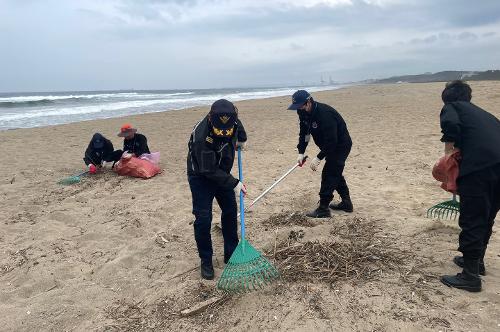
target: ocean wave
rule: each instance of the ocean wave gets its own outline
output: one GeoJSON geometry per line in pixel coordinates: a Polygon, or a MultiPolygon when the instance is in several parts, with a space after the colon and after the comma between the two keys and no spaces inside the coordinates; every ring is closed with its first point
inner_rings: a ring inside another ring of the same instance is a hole
{"type": "MultiPolygon", "coordinates": [[[[177,104],[184,101],[183,99],[178,99],[170,100],[146,100],[124,101],[98,105],[86,106],[63,107],[39,109],[20,113],[0,113],[0,121],[8,121],[46,117],[55,116],[67,116],[116,111],[128,109],[135,109],[158,105],[177,104]]],[[[196,104],[199,102],[193,102],[196,104]]]]}
{"type": "MultiPolygon", "coordinates": [[[[224,98],[234,102],[243,100],[268,98],[278,96],[289,96],[297,89],[290,87],[257,89],[234,89],[202,90],[194,92],[181,92],[163,93],[155,91],[109,93],[81,94],[46,96],[15,96],[10,97],[4,96],[0,97],[0,130],[24,127],[34,127],[95,119],[110,118],[131,115],[182,109],[209,105],[218,99],[224,98]],[[24,103],[25,107],[7,106],[13,103],[24,103]]],[[[319,86],[305,88],[310,91],[317,91],[340,88],[340,86],[332,87],[319,86]]]]}
{"type": "Polygon", "coordinates": [[[184,96],[188,96],[194,94],[194,92],[159,93],[149,93],[128,92],[124,93],[111,93],[79,95],[62,95],[32,96],[24,96],[0,97],[0,108],[25,107],[45,106],[56,103],[66,102],[88,102],[92,100],[100,101],[122,99],[162,99],[167,97],[184,96]]]}
{"type": "Polygon", "coordinates": [[[6,108],[23,107],[21,106],[29,107],[42,106],[46,106],[54,103],[54,101],[53,100],[45,99],[40,99],[42,100],[37,100],[17,101],[0,101],[0,108],[6,108]]]}

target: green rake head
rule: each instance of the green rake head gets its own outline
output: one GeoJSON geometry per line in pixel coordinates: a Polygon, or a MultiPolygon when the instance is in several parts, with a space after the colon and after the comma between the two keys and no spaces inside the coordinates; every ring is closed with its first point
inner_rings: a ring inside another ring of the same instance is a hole
{"type": "Polygon", "coordinates": [[[242,239],[237,246],[225,268],[217,284],[217,288],[232,293],[242,293],[259,289],[278,278],[279,274],[275,267],[258,251],[246,240],[242,239]]]}
{"type": "Polygon", "coordinates": [[[80,173],[80,174],[68,177],[59,181],[58,180],[58,184],[63,185],[70,185],[78,183],[81,181],[81,177],[87,174],[89,172],[87,171],[80,173]]]}
{"type": "Polygon", "coordinates": [[[59,181],[58,184],[63,185],[70,185],[78,183],[81,181],[80,176],[70,176],[72,177],[68,177],[59,181]]]}
{"type": "Polygon", "coordinates": [[[446,219],[450,219],[455,220],[459,214],[460,208],[459,202],[454,198],[452,200],[446,201],[435,205],[427,210],[427,218],[446,219]]]}

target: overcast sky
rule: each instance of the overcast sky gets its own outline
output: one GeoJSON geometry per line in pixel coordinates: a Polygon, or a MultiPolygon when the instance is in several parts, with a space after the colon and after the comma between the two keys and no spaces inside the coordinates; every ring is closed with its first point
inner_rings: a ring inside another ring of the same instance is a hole
{"type": "Polygon", "coordinates": [[[0,0],[0,91],[48,91],[59,90],[214,88],[308,83],[319,81],[322,75],[325,80],[348,81],[445,70],[480,70],[500,68],[500,0],[248,0],[76,0],[72,1],[50,0],[0,0]]]}

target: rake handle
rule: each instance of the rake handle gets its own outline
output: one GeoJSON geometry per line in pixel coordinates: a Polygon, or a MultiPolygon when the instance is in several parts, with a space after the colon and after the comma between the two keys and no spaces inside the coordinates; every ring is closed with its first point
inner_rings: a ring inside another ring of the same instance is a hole
{"type": "Polygon", "coordinates": [[[75,176],[79,177],[83,176],[89,173],[88,169],[87,171],[85,171],[75,176]]]}
{"type": "MultiPolygon", "coordinates": [[[[245,218],[244,211],[245,213],[244,202],[244,195],[242,189],[239,194],[240,196],[240,215],[241,233],[241,237],[243,241],[245,238],[245,218]]],[[[241,147],[238,147],[238,169],[239,181],[243,183],[242,162],[242,158],[241,147]]]]}
{"type": "MultiPolygon", "coordinates": [[[[245,208],[246,212],[248,210],[262,198],[278,184],[284,179],[292,172],[298,167],[303,167],[298,163],[295,164],[295,165],[284,174],[269,187],[255,199],[254,200],[250,205],[245,208]]],[[[303,160],[303,164],[301,165],[304,165],[306,160],[307,160],[308,156],[305,156],[303,160]]]]}

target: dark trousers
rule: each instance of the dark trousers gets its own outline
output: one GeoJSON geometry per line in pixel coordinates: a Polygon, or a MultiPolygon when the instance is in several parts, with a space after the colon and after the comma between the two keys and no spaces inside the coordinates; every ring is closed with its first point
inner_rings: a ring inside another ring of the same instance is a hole
{"type": "Polygon", "coordinates": [[[460,199],[460,211],[459,224],[461,231],[459,238],[459,246],[458,250],[463,253],[464,258],[479,259],[483,259],[492,231],[495,218],[500,208],[500,163],[492,167],[472,173],[462,177],[458,178],[457,182],[460,199]]]}
{"type": "Polygon", "coordinates": [[[342,200],[350,200],[349,189],[343,175],[343,171],[345,166],[345,162],[350,152],[351,148],[350,146],[343,149],[339,149],[334,153],[325,157],[326,161],[322,173],[322,178],[320,191],[319,193],[321,205],[327,205],[333,200],[333,192],[337,191],[342,200]]]}
{"type": "Polygon", "coordinates": [[[120,160],[123,153],[123,151],[121,150],[116,150],[110,155],[105,157],[107,158],[103,159],[107,162],[111,162],[111,161],[115,162],[113,164],[120,160]]]}
{"type": "Polygon", "coordinates": [[[109,156],[107,156],[106,161],[108,162],[112,161],[116,162],[120,160],[123,154],[123,152],[120,148],[119,150],[112,151],[114,152],[109,156]]]}
{"type": "Polygon", "coordinates": [[[101,166],[103,161],[109,162],[113,161],[113,164],[120,160],[123,153],[123,151],[121,150],[117,150],[115,151],[114,151],[110,154],[105,155],[104,157],[98,158],[94,158],[94,159],[89,156],[85,156],[83,159],[85,163],[87,166],[92,163],[96,166],[101,166]]]}
{"type": "Polygon", "coordinates": [[[237,206],[235,194],[232,188],[226,189],[221,188],[211,181],[201,176],[189,176],[188,180],[192,194],[193,212],[195,217],[194,226],[194,233],[200,259],[205,263],[212,264],[212,257],[213,253],[211,235],[212,209],[213,198],[216,199],[222,212],[221,219],[222,234],[224,241],[224,261],[227,262],[238,244],[237,223],[237,206]]]}

